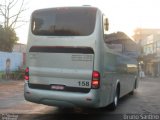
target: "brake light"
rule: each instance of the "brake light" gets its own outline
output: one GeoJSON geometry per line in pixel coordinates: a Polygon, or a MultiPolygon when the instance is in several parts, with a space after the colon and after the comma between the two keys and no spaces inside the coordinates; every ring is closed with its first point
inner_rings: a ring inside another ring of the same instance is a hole
{"type": "Polygon", "coordinates": [[[28,66],[25,70],[25,74],[24,78],[27,82],[29,79],[29,69],[28,66]]]}
{"type": "Polygon", "coordinates": [[[100,73],[97,71],[93,71],[92,76],[92,80],[91,85],[93,89],[98,89],[100,86],[100,73]]]}

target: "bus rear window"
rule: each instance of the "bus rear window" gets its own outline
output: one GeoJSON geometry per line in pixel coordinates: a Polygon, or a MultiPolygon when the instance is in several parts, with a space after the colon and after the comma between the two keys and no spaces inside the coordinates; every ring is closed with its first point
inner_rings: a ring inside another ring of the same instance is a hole
{"type": "Polygon", "coordinates": [[[35,11],[32,15],[32,22],[31,27],[32,33],[36,35],[49,36],[87,36],[91,34],[94,30],[96,17],[96,8],[85,8],[77,7],[79,8],[72,7],[74,8],[56,8],[40,10],[35,11]]]}

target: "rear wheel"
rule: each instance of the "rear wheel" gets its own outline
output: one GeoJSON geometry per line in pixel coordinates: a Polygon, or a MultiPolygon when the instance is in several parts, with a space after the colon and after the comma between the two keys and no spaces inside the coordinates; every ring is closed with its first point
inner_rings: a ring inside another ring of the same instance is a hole
{"type": "Polygon", "coordinates": [[[116,89],[113,101],[109,106],[109,110],[113,111],[114,110],[116,109],[118,104],[119,98],[119,87],[116,88],[118,89],[116,89]]]}

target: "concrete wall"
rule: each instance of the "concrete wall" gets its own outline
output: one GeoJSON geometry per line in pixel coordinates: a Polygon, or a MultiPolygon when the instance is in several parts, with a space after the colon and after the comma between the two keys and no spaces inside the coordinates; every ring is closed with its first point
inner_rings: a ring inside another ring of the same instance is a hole
{"type": "Polygon", "coordinates": [[[18,68],[23,66],[23,53],[14,52],[10,53],[6,52],[0,52],[0,71],[6,71],[7,65],[8,67],[10,70],[10,71],[14,71],[18,70],[18,68]],[[6,63],[7,59],[9,59],[10,63],[6,63]]]}

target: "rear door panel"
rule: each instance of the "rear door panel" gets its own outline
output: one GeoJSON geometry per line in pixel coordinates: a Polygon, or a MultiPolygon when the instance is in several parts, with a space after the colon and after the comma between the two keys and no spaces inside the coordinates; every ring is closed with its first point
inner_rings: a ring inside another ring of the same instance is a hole
{"type": "Polygon", "coordinates": [[[90,88],[91,86],[92,73],[93,69],[94,55],[92,50],[89,49],[91,48],[79,48],[81,49],[77,48],[67,48],[64,52],[64,48],[56,48],[55,52],[52,48],[52,50],[48,52],[44,50],[39,52],[36,50],[31,50],[29,56],[29,60],[30,78],[29,83],[33,84],[50,85],[61,85],[69,87],[75,87],[86,88],[90,88]]]}

